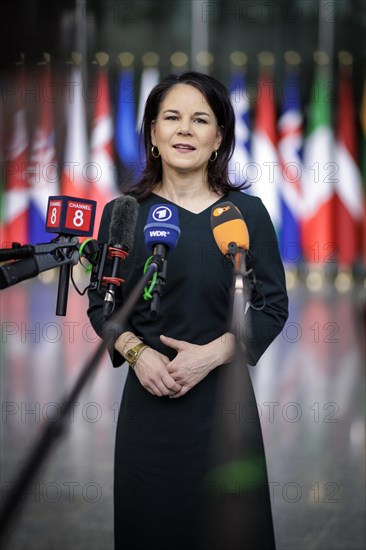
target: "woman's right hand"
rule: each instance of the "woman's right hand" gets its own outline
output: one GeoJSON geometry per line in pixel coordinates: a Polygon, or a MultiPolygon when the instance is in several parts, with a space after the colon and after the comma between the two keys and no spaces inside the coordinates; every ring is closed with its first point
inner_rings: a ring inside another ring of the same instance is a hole
{"type": "Polygon", "coordinates": [[[142,386],[153,395],[159,396],[171,396],[180,391],[182,386],[174,380],[167,370],[166,366],[170,361],[168,357],[161,353],[149,347],[148,347],[143,350],[134,367],[134,370],[142,386]]]}

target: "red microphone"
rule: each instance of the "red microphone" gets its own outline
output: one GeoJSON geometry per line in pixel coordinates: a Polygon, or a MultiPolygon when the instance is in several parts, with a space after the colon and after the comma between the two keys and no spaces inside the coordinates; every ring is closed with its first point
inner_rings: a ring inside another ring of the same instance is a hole
{"type": "Polygon", "coordinates": [[[48,203],[46,221],[46,231],[63,235],[82,236],[92,236],[94,227],[94,223],[96,211],[96,201],[87,199],[83,199],[66,196],[49,196],[48,203]]]}
{"type": "MultiPolygon", "coordinates": [[[[49,196],[46,221],[46,231],[53,233],[57,233],[61,236],[57,239],[61,242],[69,242],[72,237],[85,237],[92,236],[93,232],[96,209],[96,201],[60,195],[61,196],[49,196]]],[[[60,267],[58,291],[56,309],[56,315],[66,315],[68,292],[71,265],[67,264],[60,267]]]]}
{"type": "Polygon", "coordinates": [[[56,315],[66,315],[70,273],[71,266],[75,266],[79,258],[79,249],[83,251],[83,255],[93,264],[99,260],[99,250],[96,242],[90,239],[79,247],[79,237],[87,237],[93,234],[96,206],[96,201],[66,196],[51,196],[48,200],[46,223],[46,230],[52,233],[56,233],[59,235],[49,243],[41,243],[34,245],[27,245],[21,246],[16,242],[11,249],[0,249],[0,260],[12,260],[4,265],[0,266],[0,290],[8,287],[35,276],[44,271],[60,267],[56,315]]]}

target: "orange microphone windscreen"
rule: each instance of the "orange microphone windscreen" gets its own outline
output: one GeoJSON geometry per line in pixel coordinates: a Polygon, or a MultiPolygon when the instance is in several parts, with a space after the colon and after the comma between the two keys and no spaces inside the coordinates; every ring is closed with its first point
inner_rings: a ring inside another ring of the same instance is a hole
{"type": "Polygon", "coordinates": [[[242,215],[238,208],[232,203],[228,201],[220,204],[212,208],[211,215],[211,226],[216,243],[225,256],[228,252],[228,247],[229,243],[234,242],[242,249],[249,250],[249,244],[250,242],[248,228],[242,215]]]}

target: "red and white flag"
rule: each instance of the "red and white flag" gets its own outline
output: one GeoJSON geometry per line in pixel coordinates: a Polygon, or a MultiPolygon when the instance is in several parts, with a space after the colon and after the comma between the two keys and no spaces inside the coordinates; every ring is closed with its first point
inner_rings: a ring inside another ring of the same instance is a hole
{"type": "Polygon", "coordinates": [[[366,76],[365,78],[363,88],[363,92],[361,104],[360,117],[361,127],[362,131],[361,140],[361,169],[362,173],[363,195],[363,217],[361,230],[362,252],[363,263],[366,264],[366,76]]]}
{"type": "Polygon", "coordinates": [[[252,194],[261,198],[269,213],[276,230],[278,233],[280,226],[280,211],[279,188],[281,180],[281,176],[280,165],[277,153],[277,127],[275,97],[273,86],[272,68],[268,67],[262,67],[259,78],[258,93],[258,99],[256,109],[254,128],[252,138],[252,160],[254,161],[257,173],[252,181],[252,185],[251,190],[252,194]]]}
{"type": "Polygon", "coordinates": [[[113,123],[110,108],[110,100],[108,76],[105,70],[99,69],[97,76],[97,87],[98,93],[92,125],[91,138],[91,148],[89,178],[90,179],[89,194],[89,198],[97,201],[97,206],[94,230],[94,236],[96,236],[99,228],[102,213],[104,205],[118,195],[118,191],[116,183],[116,170],[114,160],[113,131],[113,123]]]}
{"type": "Polygon", "coordinates": [[[354,104],[351,67],[341,65],[339,86],[336,154],[336,161],[339,169],[335,185],[336,197],[336,209],[335,213],[336,221],[336,238],[338,257],[339,267],[350,267],[356,260],[360,251],[359,237],[363,214],[363,197],[361,175],[357,162],[356,114],[354,104]]]}
{"type": "Polygon", "coordinates": [[[71,72],[70,78],[65,87],[67,96],[66,113],[66,141],[63,168],[62,167],[61,188],[62,194],[72,196],[78,198],[89,198],[89,183],[88,172],[92,168],[88,162],[88,142],[86,116],[84,99],[83,94],[83,81],[80,67],[74,66],[71,72]]]}
{"type": "Polygon", "coordinates": [[[325,67],[317,67],[313,85],[308,115],[307,134],[305,141],[303,160],[303,185],[304,207],[302,226],[302,235],[303,253],[306,260],[313,265],[317,264],[323,267],[325,263],[335,261],[336,245],[334,238],[333,224],[334,220],[334,183],[337,176],[337,165],[334,159],[334,142],[331,124],[331,107],[329,93],[329,83],[325,67]]]}

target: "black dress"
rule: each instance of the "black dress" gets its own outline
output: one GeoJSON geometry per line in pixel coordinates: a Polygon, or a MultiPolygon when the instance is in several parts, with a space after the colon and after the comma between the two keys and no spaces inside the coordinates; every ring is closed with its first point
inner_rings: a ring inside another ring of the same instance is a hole
{"type": "MultiPolygon", "coordinates": [[[[154,396],[142,387],[133,370],[129,370],[125,386],[118,420],[115,453],[115,532],[116,550],[202,548],[199,537],[205,476],[210,466],[211,439],[216,417],[210,413],[217,397],[221,373],[227,366],[222,366],[215,369],[183,397],[176,399],[154,396]]],[[[168,257],[166,285],[161,299],[158,319],[150,320],[150,303],[141,297],[124,329],[130,330],[150,346],[172,358],[176,355],[173,349],[164,347],[159,338],[161,334],[200,345],[208,343],[227,332],[229,294],[232,283],[232,267],[230,261],[222,255],[214,240],[210,224],[211,206],[197,214],[178,206],[181,233],[176,249],[168,257]]],[[[231,201],[240,209],[248,227],[250,238],[250,265],[262,284],[261,290],[265,296],[265,307],[261,310],[251,309],[252,336],[246,342],[249,364],[254,365],[282,328],[287,318],[287,298],[283,270],[274,229],[268,214],[260,199],[237,191],[231,191],[216,202],[231,201]]],[[[151,205],[173,203],[154,194],[140,203],[133,251],[122,264],[121,275],[125,279],[118,301],[119,306],[140,278],[149,253],[145,245],[143,230],[151,205]]],[[[88,311],[91,322],[98,334],[102,335],[103,322],[102,313],[103,297],[92,290],[89,294],[90,305],[88,311]]],[[[109,227],[114,201],[105,206],[98,239],[102,242],[108,241],[109,227]]],[[[122,365],[123,359],[116,350],[112,355],[113,366],[122,365]]],[[[262,297],[254,292],[252,299],[253,305],[262,303],[262,297]]]]}

